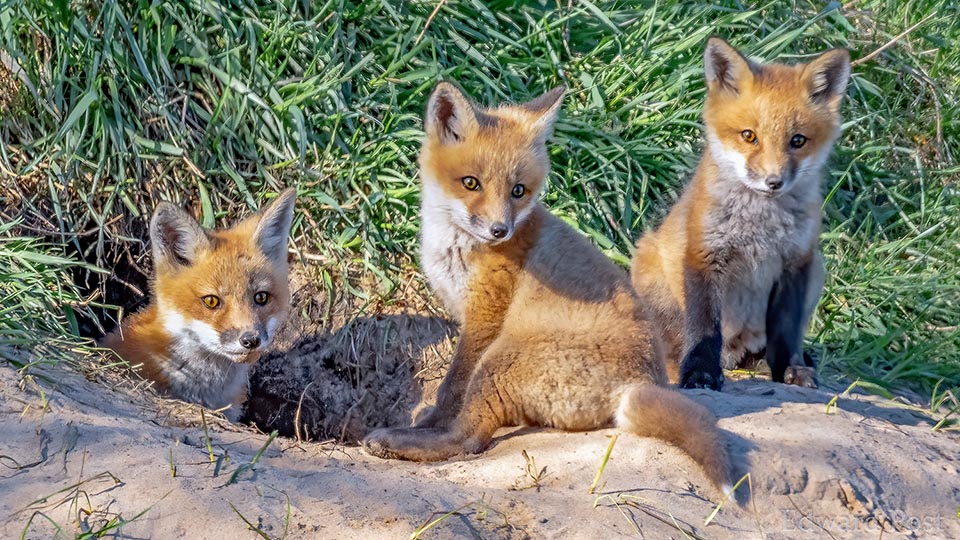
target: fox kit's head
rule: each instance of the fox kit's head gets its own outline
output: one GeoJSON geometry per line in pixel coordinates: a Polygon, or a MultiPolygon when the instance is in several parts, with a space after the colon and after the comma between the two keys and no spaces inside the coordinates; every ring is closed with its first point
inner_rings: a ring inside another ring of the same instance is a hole
{"type": "Polygon", "coordinates": [[[442,81],[434,89],[429,99],[424,123],[426,134],[420,158],[424,208],[447,219],[451,226],[461,229],[481,243],[494,244],[507,241],[530,214],[544,185],[549,166],[546,144],[560,108],[564,88],[556,88],[529,102],[517,105],[504,105],[489,109],[481,109],[455,85],[442,81]]]}
{"type": "Polygon", "coordinates": [[[808,63],[790,66],[779,64],[759,65],[747,59],[720,38],[711,38],[707,43],[704,62],[707,88],[707,97],[704,113],[708,150],[727,179],[741,182],[755,191],[773,197],[786,193],[799,183],[814,183],[819,188],[819,172],[828,156],[840,124],[839,107],[845,92],[850,73],[849,53],[843,49],[829,50],[808,63]]]}
{"type": "Polygon", "coordinates": [[[287,241],[293,217],[295,190],[289,188],[265,209],[227,230],[206,231],[189,215],[172,204],[160,203],[149,226],[155,269],[154,293],[160,317],[176,348],[186,355],[218,356],[242,363],[255,362],[287,316],[290,298],[287,259],[287,241]]]}

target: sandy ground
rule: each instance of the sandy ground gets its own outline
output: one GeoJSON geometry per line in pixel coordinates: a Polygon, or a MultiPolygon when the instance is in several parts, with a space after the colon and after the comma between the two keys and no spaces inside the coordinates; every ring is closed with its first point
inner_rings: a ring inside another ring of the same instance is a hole
{"type": "Polygon", "coordinates": [[[740,471],[751,473],[752,491],[744,487],[744,506],[725,505],[711,524],[704,526],[716,495],[694,463],[669,445],[627,434],[619,435],[595,496],[587,493],[614,430],[572,434],[526,428],[504,432],[491,449],[478,457],[429,465],[383,461],[366,455],[356,447],[275,439],[252,468],[246,466],[265,445],[267,436],[210,420],[209,441],[215,458],[212,464],[197,410],[144,394],[110,389],[69,371],[58,370],[53,381],[37,377],[23,385],[15,369],[0,363],[0,538],[51,538],[57,523],[72,537],[77,530],[102,527],[111,518],[135,519],[117,533],[123,538],[262,539],[243,519],[275,538],[350,539],[408,539],[417,528],[450,511],[457,511],[423,533],[422,538],[546,538],[567,539],[664,538],[769,539],[844,538],[960,538],[960,443],[957,433],[931,432],[929,420],[877,398],[860,395],[840,398],[832,415],[824,408],[836,392],[792,388],[758,380],[729,381],[723,393],[700,391],[689,394],[717,413],[740,471]]]}

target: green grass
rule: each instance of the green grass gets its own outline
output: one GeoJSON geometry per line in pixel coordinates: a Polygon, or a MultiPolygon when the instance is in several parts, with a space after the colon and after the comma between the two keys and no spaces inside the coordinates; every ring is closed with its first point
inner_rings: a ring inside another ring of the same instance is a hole
{"type": "Polygon", "coordinates": [[[90,266],[59,256],[57,247],[42,243],[35,238],[15,235],[14,230],[20,225],[16,220],[8,223],[0,223],[0,357],[22,368],[39,359],[58,361],[67,357],[69,349],[76,345],[78,332],[77,313],[85,311],[88,305],[71,284],[68,271],[73,268],[90,266]],[[19,353],[22,347],[36,352],[32,358],[19,353]]]}
{"type": "MultiPolygon", "coordinates": [[[[871,60],[856,65],[844,109],[844,132],[825,183],[827,221],[823,241],[829,276],[811,336],[827,366],[887,388],[929,390],[942,378],[946,387],[960,386],[960,305],[958,192],[960,132],[960,8],[946,0],[866,0],[849,8],[808,1],[698,5],[682,2],[511,2],[450,1],[425,26],[437,3],[373,0],[314,2],[46,2],[16,0],[0,2],[0,60],[6,67],[6,107],[0,107],[0,195],[4,220],[21,213],[10,193],[23,193],[23,226],[0,230],[1,241],[39,231],[46,242],[29,244],[32,253],[61,257],[70,253],[112,268],[121,249],[142,263],[144,221],[160,198],[194,205],[206,225],[218,224],[288,184],[298,185],[300,210],[294,232],[298,248],[325,260],[326,280],[344,288],[359,274],[373,275],[374,289],[351,292],[389,300],[404,269],[415,263],[418,223],[417,151],[422,128],[419,119],[429,88],[440,78],[456,79],[483,103],[526,99],[560,83],[570,89],[551,149],[554,167],[545,201],[553,211],[583,231],[612,258],[626,265],[634,238],[664,216],[696,159],[701,139],[698,118],[703,99],[702,48],[706,37],[718,33],[758,58],[801,61],[830,46],[845,46],[862,59],[912,25],[924,23],[871,60]]],[[[76,333],[64,296],[76,274],[60,266],[45,266],[38,302],[5,305],[15,326],[42,342],[76,333]]],[[[0,276],[11,275],[19,263],[0,257],[0,276]]],[[[31,342],[3,334],[0,342],[25,347],[31,342]]]]}

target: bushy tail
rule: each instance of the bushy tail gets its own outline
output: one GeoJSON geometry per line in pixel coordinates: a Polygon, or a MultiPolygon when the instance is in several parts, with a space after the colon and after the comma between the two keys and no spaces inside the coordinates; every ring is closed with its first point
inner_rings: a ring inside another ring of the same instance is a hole
{"type": "Polygon", "coordinates": [[[731,489],[731,469],[729,457],[714,417],[707,409],[680,393],[652,384],[640,384],[632,387],[624,394],[617,416],[617,426],[641,436],[659,438],[680,448],[701,465],[707,476],[725,496],[731,489]]]}

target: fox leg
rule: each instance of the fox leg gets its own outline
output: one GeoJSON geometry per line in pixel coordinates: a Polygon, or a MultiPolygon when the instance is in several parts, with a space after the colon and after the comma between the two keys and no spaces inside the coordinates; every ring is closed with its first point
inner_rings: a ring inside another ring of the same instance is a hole
{"type": "MultiPolygon", "coordinates": [[[[822,295],[825,279],[825,271],[822,256],[819,250],[815,250],[812,257],[808,274],[804,313],[802,327],[804,330],[808,328],[812,315],[816,308],[822,295]]],[[[808,361],[808,365],[813,366],[812,359],[808,361]]]]}
{"type": "Polygon", "coordinates": [[[438,461],[466,453],[479,453],[488,447],[496,430],[503,425],[502,419],[503,411],[502,403],[498,403],[494,376],[481,365],[475,373],[465,394],[463,404],[458,414],[449,423],[447,427],[426,428],[422,427],[378,429],[368,435],[362,443],[368,453],[386,459],[398,459],[421,462],[438,461]]]}
{"type": "Polygon", "coordinates": [[[470,385],[481,358],[500,333],[504,315],[508,309],[517,272],[512,261],[497,261],[500,263],[480,272],[481,277],[471,283],[466,309],[467,317],[461,328],[461,335],[449,369],[438,390],[436,405],[420,416],[415,423],[416,427],[441,428],[448,426],[460,411],[465,393],[470,385]]]}
{"type": "Polygon", "coordinates": [[[444,428],[455,418],[461,407],[464,394],[473,374],[483,350],[489,343],[490,339],[485,339],[465,332],[460,338],[448,371],[438,389],[436,404],[419,417],[414,425],[419,428],[444,428]]]}
{"type": "Polygon", "coordinates": [[[385,459],[397,459],[420,462],[440,461],[464,453],[464,446],[465,438],[459,432],[438,428],[426,428],[413,427],[409,428],[384,428],[373,431],[364,438],[362,445],[369,454],[385,459]]]}
{"type": "MultiPolygon", "coordinates": [[[[685,316],[683,310],[677,304],[665,306],[661,304],[655,307],[649,306],[646,312],[647,319],[650,323],[650,330],[653,335],[654,353],[656,358],[662,358],[666,370],[667,378],[670,384],[678,384],[680,375],[680,364],[685,352],[684,343],[685,330],[684,325],[685,316]]],[[[650,303],[651,296],[641,296],[641,302],[650,303]]]]}
{"type": "Polygon", "coordinates": [[[722,344],[721,325],[718,294],[712,274],[707,268],[700,268],[687,264],[684,270],[684,292],[686,307],[685,335],[687,351],[681,362],[679,382],[682,388],[707,388],[720,391],[724,378],[720,363],[722,344]]]}
{"type": "Polygon", "coordinates": [[[773,381],[813,388],[817,386],[816,371],[812,358],[805,354],[802,347],[804,331],[818,299],[823,281],[823,267],[819,253],[815,253],[808,261],[795,268],[785,269],[772,289],[770,294],[766,316],[767,340],[766,357],[771,369],[773,381]]]}
{"type": "Polygon", "coordinates": [[[730,275],[721,288],[723,292],[721,301],[723,346],[721,357],[721,364],[724,369],[753,368],[766,357],[765,349],[767,344],[766,321],[770,292],[783,269],[772,263],[767,263],[756,266],[740,275],[730,275]]]}
{"type": "Polygon", "coordinates": [[[671,384],[675,384],[679,382],[679,366],[683,353],[683,336],[674,332],[669,328],[661,328],[660,333],[655,336],[655,344],[660,350],[658,356],[664,359],[668,380],[671,384]]]}

